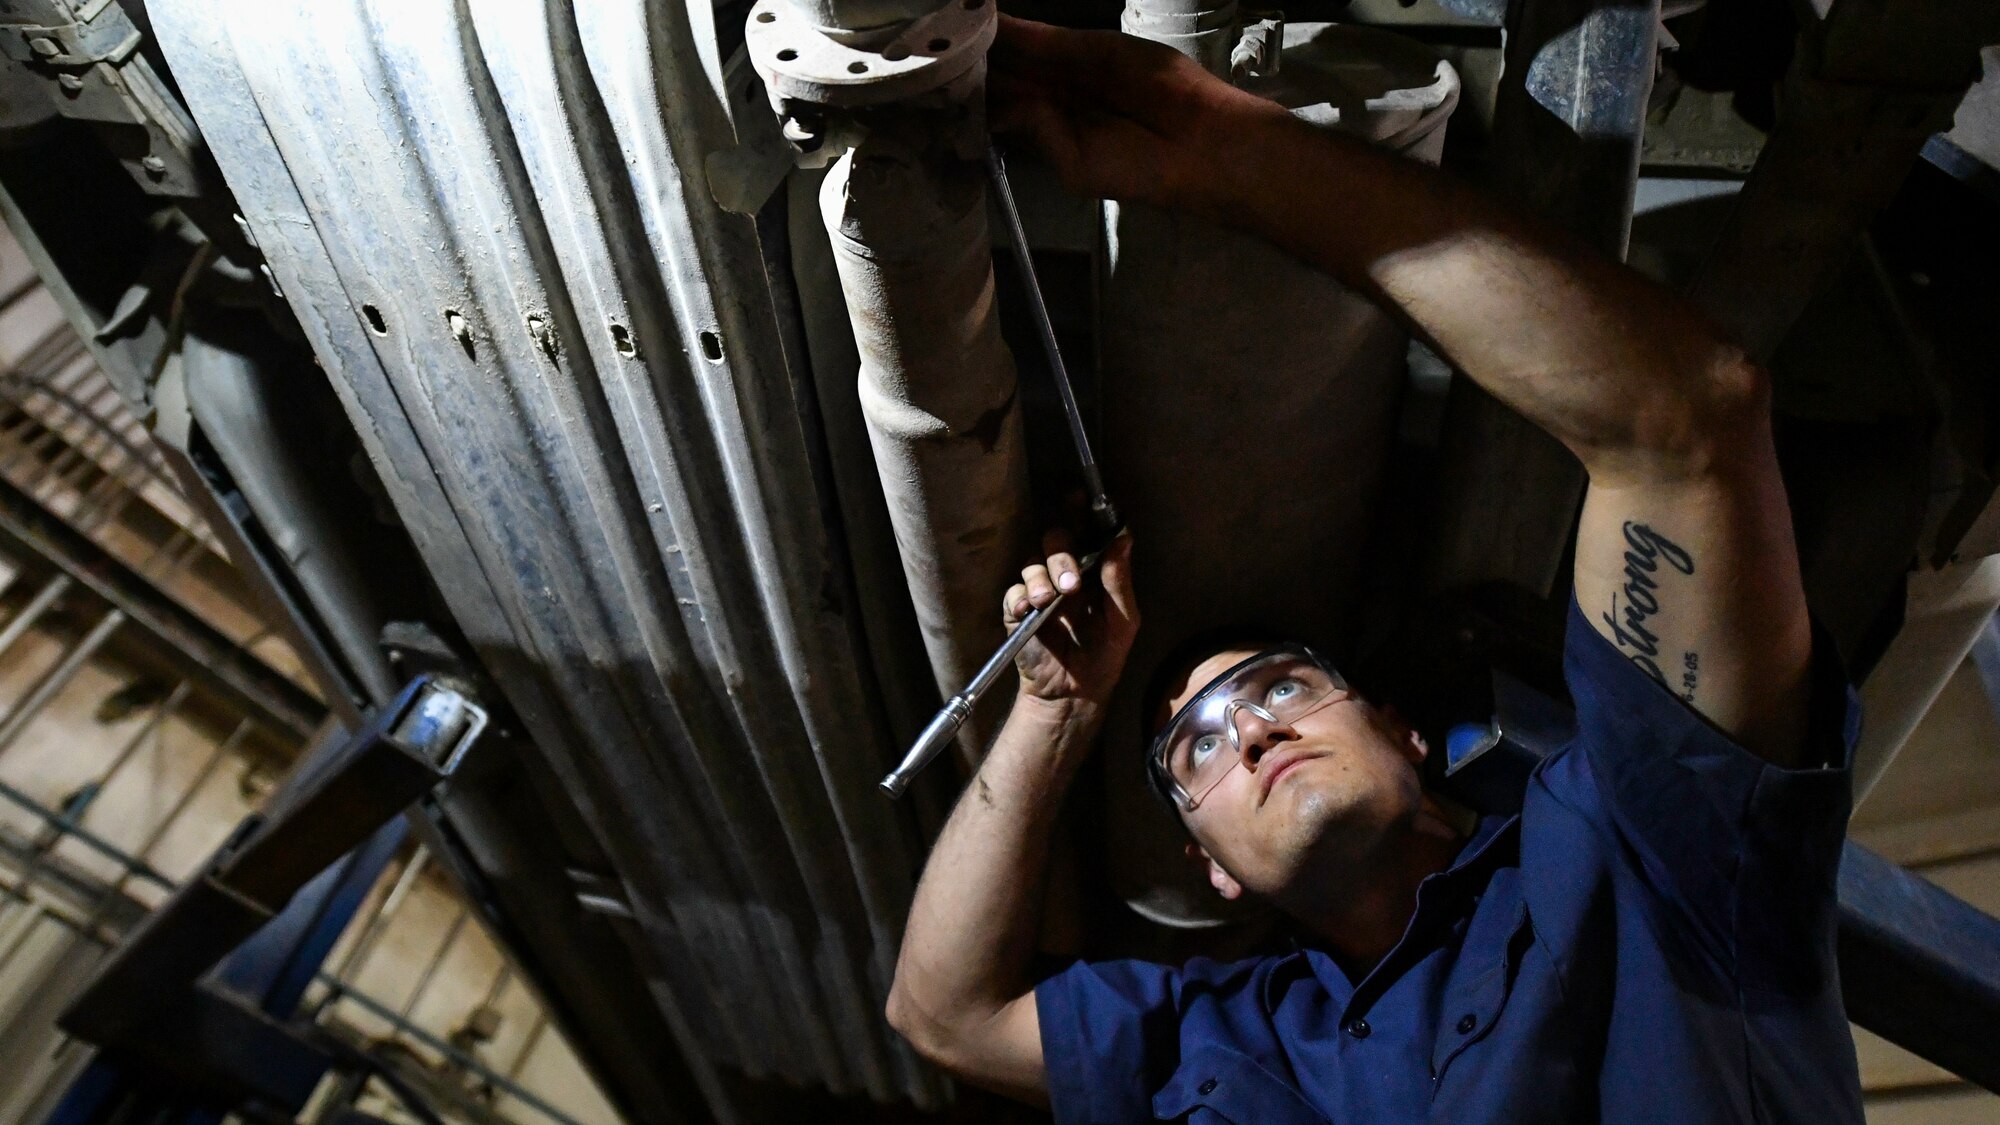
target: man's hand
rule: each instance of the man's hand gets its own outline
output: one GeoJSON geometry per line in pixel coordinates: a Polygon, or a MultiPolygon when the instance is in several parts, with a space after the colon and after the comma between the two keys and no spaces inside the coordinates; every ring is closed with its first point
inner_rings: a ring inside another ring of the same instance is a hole
{"type": "Polygon", "coordinates": [[[1091,745],[1107,699],[1129,652],[1139,620],[1130,577],[1131,538],[1122,534],[1108,547],[1100,568],[1102,590],[1091,590],[1059,533],[1045,540],[1046,561],[1027,568],[1004,602],[1007,625],[1014,628],[1028,611],[1074,590],[1058,618],[1046,624],[1017,660],[1022,688],[1008,721],[938,839],[913,901],[888,1005],[888,1021],[922,1054],[967,1082],[1036,1104],[1047,1104],[1047,1079],[1030,968],[1041,909],[1051,833],[1065,787],[1091,745]]]}
{"type": "Polygon", "coordinates": [[[1052,531],[1045,539],[1046,561],[1023,569],[1023,581],[1008,590],[1003,601],[1003,620],[1010,633],[1030,611],[1052,604],[1060,593],[1070,594],[1055,619],[1047,623],[1016,657],[1023,700],[1103,706],[1123,669],[1139,624],[1139,614],[1131,582],[1130,565],[1132,538],[1123,532],[1107,546],[1099,568],[1101,589],[1085,589],[1086,582],[1062,532],[1052,531]]]}
{"type": "Polygon", "coordinates": [[[1245,121],[1288,116],[1281,106],[1233,87],[1166,46],[1113,32],[1067,30],[1004,16],[990,56],[989,93],[995,129],[1029,135],[1054,166],[1068,189],[1081,195],[1208,211],[1219,165],[1225,161],[1245,121]]]}

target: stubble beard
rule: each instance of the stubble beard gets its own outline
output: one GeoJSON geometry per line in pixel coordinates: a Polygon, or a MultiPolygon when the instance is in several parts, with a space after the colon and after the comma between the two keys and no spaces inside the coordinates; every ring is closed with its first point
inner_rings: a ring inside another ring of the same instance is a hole
{"type": "Polygon", "coordinates": [[[1287,872],[1285,888],[1311,886],[1315,894],[1362,886],[1408,834],[1415,832],[1415,823],[1423,808],[1420,790],[1415,801],[1402,801],[1390,809],[1387,794],[1373,794],[1368,790],[1343,790],[1331,784],[1299,785],[1311,778],[1286,779],[1272,795],[1272,800],[1285,799],[1290,806],[1280,810],[1290,822],[1282,836],[1287,872]],[[1285,794],[1286,782],[1293,791],[1285,794]]]}

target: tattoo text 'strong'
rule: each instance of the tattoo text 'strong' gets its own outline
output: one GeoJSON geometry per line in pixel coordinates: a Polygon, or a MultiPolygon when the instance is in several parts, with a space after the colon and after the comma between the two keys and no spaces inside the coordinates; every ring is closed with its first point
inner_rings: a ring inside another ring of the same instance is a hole
{"type": "MultiPolygon", "coordinates": [[[[1627,548],[1624,554],[1623,583],[1613,594],[1610,610],[1602,616],[1617,646],[1634,662],[1662,685],[1672,686],[1658,663],[1660,638],[1647,626],[1650,619],[1660,612],[1659,575],[1661,562],[1683,575],[1693,575],[1696,566],[1690,552],[1644,524],[1628,521],[1622,526],[1627,548]]],[[[1682,679],[1683,698],[1692,700],[1699,658],[1692,652],[1686,654],[1682,679]]]]}

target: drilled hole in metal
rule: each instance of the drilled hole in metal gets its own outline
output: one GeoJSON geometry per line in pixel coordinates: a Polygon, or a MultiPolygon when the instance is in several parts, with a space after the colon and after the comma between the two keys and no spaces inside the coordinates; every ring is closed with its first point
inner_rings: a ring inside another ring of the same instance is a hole
{"type": "Polygon", "coordinates": [[[869,68],[866,62],[857,60],[849,64],[847,69],[850,73],[857,74],[865,73],[869,68]]]}
{"type": "Polygon", "coordinates": [[[794,61],[800,56],[796,50],[787,48],[779,51],[776,56],[779,61],[786,62],[794,61]]]}
{"type": "Polygon", "coordinates": [[[703,356],[710,362],[721,362],[724,354],[721,336],[712,330],[702,330],[699,335],[699,343],[703,356]]]}
{"type": "Polygon", "coordinates": [[[361,311],[371,330],[377,335],[384,336],[388,335],[388,327],[382,314],[378,308],[371,304],[364,304],[361,311]]]}
{"type": "Polygon", "coordinates": [[[758,22],[768,24],[776,21],[777,17],[775,13],[770,11],[764,11],[757,14],[756,18],[758,22]]]}
{"type": "Polygon", "coordinates": [[[892,44],[882,52],[884,60],[890,62],[898,62],[910,57],[911,49],[902,44],[892,44]]]}
{"type": "Polygon", "coordinates": [[[636,355],[636,347],[629,331],[626,326],[613,322],[609,327],[616,351],[620,354],[628,357],[636,355]]]}
{"type": "Polygon", "coordinates": [[[468,359],[476,359],[476,351],[469,324],[460,312],[447,308],[445,315],[448,328],[457,340],[468,359]]]}
{"type": "Polygon", "coordinates": [[[951,46],[951,40],[946,38],[938,38],[930,41],[927,48],[934,53],[938,53],[948,50],[951,46]]]}

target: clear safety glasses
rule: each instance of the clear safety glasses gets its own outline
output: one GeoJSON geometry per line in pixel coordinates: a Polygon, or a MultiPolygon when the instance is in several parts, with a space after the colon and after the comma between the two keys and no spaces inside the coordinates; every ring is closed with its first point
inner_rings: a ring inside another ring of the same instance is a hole
{"type": "Polygon", "coordinates": [[[1184,811],[1192,812],[1241,760],[1243,714],[1247,713],[1272,726],[1290,726],[1326,706],[1353,696],[1348,683],[1325,661],[1305,646],[1287,646],[1268,650],[1230,667],[1181,708],[1155,737],[1149,751],[1148,765],[1184,811]]]}

